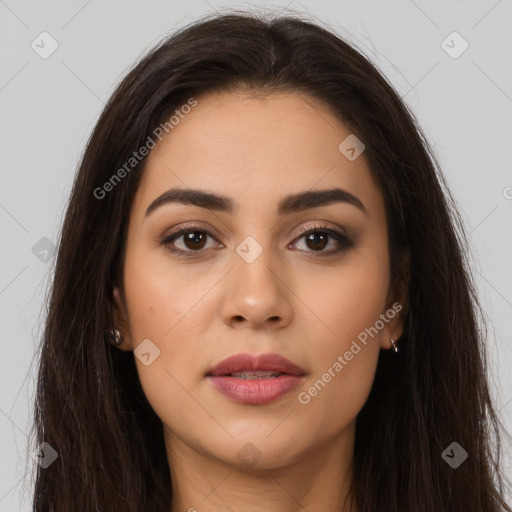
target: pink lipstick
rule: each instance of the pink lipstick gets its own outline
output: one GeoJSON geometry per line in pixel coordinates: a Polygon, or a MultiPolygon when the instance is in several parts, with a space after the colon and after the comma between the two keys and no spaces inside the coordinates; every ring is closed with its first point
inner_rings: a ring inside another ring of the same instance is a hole
{"type": "Polygon", "coordinates": [[[210,370],[207,375],[207,379],[219,392],[237,402],[249,405],[260,405],[269,403],[276,400],[298,386],[305,376],[304,370],[295,364],[280,355],[272,353],[253,355],[246,353],[239,353],[224,359],[210,370]]]}

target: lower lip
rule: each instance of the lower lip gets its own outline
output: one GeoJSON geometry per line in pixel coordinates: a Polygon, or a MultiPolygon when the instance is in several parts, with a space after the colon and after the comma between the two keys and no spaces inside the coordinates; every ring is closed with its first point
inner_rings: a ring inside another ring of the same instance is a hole
{"type": "Polygon", "coordinates": [[[303,378],[303,376],[290,375],[284,374],[278,377],[268,378],[246,379],[228,376],[208,376],[208,379],[211,383],[219,392],[237,402],[249,405],[260,405],[269,403],[276,400],[298,386],[303,378]]]}

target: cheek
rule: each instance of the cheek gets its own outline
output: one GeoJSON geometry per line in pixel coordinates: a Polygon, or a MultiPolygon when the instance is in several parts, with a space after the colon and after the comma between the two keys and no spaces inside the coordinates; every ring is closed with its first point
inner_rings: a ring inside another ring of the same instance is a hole
{"type": "Polygon", "coordinates": [[[321,325],[314,348],[310,354],[313,370],[299,402],[308,409],[315,428],[326,428],[324,421],[327,416],[333,421],[328,428],[334,431],[356,417],[366,401],[372,386],[380,350],[381,329],[380,314],[384,314],[389,282],[386,257],[377,258],[374,253],[362,251],[353,255],[347,263],[322,279],[308,280],[305,284],[300,296],[307,296],[309,304],[314,304],[321,325]]]}
{"type": "Polygon", "coordinates": [[[199,368],[200,354],[195,345],[195,335],[190,332],[192,317],[190,310],[195,301],[187,301],[186,290],[178,294],[175,287],[166,286],[164,279],[156,279],[154,275],[148,274],[140,282],[133,274],[131,301],[128,306],[130,313],[130,328],[135,350],[134,356],[139,380],[145,395],[152,408],[165,425],[174,425],[177,421],[170,412],[180,410],[193,409],[194,402],[190,397],[194,391],[189,384],[197,381],[196,376],[199,368]],[[137,347],[145,339],[151,340],[156,357],[150,356],[150,364],[145,364],[143,357],[137,357],[137,347]]]}
{"type": "Polygon", "coordinates": [[[384,310],[386,303],[389,285],[389,274],[388,263],[384,249],[375,250],[365,247],[352,251],[341,264],[327,271],[323,269],[319,270],[313,274],[307,272],[301,280],[301,289],[298,293],[316,314],[323,328],[322,332],[323,346],[332,349],[341,349],[368,327],[374,324],[384,310]]]}
{"type": "Polygon", "coordinates": [[[189,317],[195,310],[202,295],[206,293],[209,279],[202,279],[200,283],[193,282],[194,277],[182,267],[171,263],[169,258],[163,251],[150,251],[134,246],[126,258],[125,267],[125,286],[130,316],[130,328],[135,346],[144,338],[154,339],[157,343],[169,345],[167,341],[173,338],[176,331],[179,331],[183,324],[189,323],[189,317]]]}
{"type": "Polygon", "coordinates": [[[193,392],[193,384],[202,378],[201,341],[205,338],[201,334],[205,326],[211,325],[211,311],[205,309],[201,300],[214,285],[217,279],[213,276],[196,283],[192,283],[193,278],[179,266],[171,266],[165,256],[153,257],[146,252],[133,247],[125,263],[125,286],[129,316],[130,333],[135,351],[135,361],[141,385],[149,402],[160,417],[165,417],[166,411],[173,410],[177,407],[190,407],[190,397],[189,392],[193,392]],[[154,346],[149,352],[155,351],[156,357],[151,353],[149,357],[150,364],[145,365],[142,358],[137,357],[137,348],[142,341],[149,339],[154,346]]]}

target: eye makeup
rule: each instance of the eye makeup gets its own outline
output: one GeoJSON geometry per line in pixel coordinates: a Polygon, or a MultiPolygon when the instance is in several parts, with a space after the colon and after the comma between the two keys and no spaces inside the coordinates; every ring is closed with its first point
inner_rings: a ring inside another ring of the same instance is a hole
{"type": "MultiPolygon", "coordinates": [[[[313,227],[310,226],[301,228],[298,234],[294,239],[287,247],[291,248],[304,239],[307,248],[309,244],[319,245],[318,250],[294,249],[308,253],[313,253],[313,257],[326,257],[334,255],[354,246],[354,241],[342,230],[338,228],[335,229],[327,225],[314,223],[313,227]],[[334,249],[324,250],[331,242],[335,242],[338,246],[334,249]]],[[[213,247],[206,247],[208,238],[214,239],[215,243],[213,248],[217,248],[221,249],[225,247],[213,234],[202,226],[195,224],[189,224],[181,226],[175,230],[164,235],[159,243],[172,253],[184,258],[199,257],[201,253],[213,247]],[[189,245],[188,249],[178,248],[174,245],[177,241],[181,241],[184,246],[189,245]],[[192,247],[195,243],[196,247],[192,247]]]]}

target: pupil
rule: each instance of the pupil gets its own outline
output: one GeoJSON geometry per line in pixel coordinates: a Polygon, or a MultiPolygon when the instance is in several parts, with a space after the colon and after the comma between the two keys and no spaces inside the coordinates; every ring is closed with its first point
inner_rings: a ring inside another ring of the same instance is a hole
{"type": "MultiPolygon", "coordinates": [[[[196,231],[184,235],[185,237],[185,243],[188,248],[193,249],[201,249],[205,244],[206,237],[204,232],[196,231]]],[[[307,242],[310,248],[317,250],[322,249],[327,245],[328,235],[318,232],[316,233],[310,233],[307,238],[307,242]]]]}
{"type": "Polygon", "coordinates": [[[322,249],[326,246],[327,242],[328,235],[320,233],[310,233],[307,238],[308,243],[309,242],[313,242],[314,245],[320,243],[320,247],[311,247],[309,248],[318,249],[322,249]],[[318,240],[321,239],[321,241],[318,240]]]}
{"type": "Polygon", "coordinates": [[[185,235],[185,244],[188,248],[193,249],[200,249],[204,246],[205,242],[205,234],[201,232],[197,231],[195,232],[191,232],[185,235]],[[199,242],[200,246],[194,245],[194,244],[198,244],[199,242]],[[192,245],[190,248],[189,244],[193,244],[192,245]]]}

